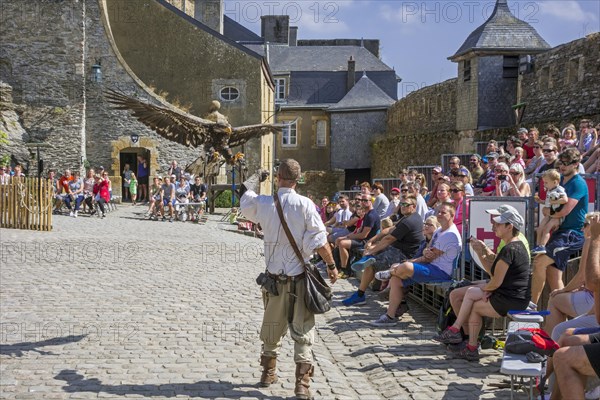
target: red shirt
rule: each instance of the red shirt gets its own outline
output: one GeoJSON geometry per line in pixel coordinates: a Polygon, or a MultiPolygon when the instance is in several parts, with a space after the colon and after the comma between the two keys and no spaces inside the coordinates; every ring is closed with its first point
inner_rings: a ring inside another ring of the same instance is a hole
{"type": "Polygon", "coordinates": [[[527,157],[525,158],[529,159],[533,158],[535,155],[533,148],[533,146],[534,145],[530,146],[526,143],[522,145],[522,149],[523,148],[527,155],[527,157]]]}
{"type": "Polygon", "coordinates": [[[101,181],[101,182],[94,184],[93,191],[94,195],[98,194],[99,192],[100,197],[104,199],[106,202],[110,202],[110,198],[108,181],[106,180],[101,181]]]}

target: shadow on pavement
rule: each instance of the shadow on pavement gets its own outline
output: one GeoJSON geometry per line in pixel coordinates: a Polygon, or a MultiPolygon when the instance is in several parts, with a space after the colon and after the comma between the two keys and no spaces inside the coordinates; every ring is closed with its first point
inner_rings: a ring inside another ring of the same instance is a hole
{"type": "Polygon", "coordinates": [[[442,400],[468,399],[472,399],[474,400],[479,399],[482,394],[482,385],[479,385],[471,383],[462,383],[451,382],[448,386],[447,390],[442,398],[442,400]]]}
{"type": "Polygon", "coordinates": [[[38,353],[41,355],[55,355],[55,352],[39,350],[40,347],[53,346],[79,342],[88,335],[79,335],[75,336],[71,336],[59,337],[36,342],[24,342],[12,344],[0,344],[0,355],[5,355],[13,357],[22,357],[24,353],[30,351],[38,353]]]}
{"type": "Polygon", "coordinates": [[[199,398],[225,398],[238,399],[244,397],[254,397],[260,399],[267,399],[284,400],[284,398],[265,394],[255,389],[259,385],[238,385],[223,381],[201,381],[185,383],[145,384],[138,385],[134,384],[128,385],[107,385],[95,378],[91,378],[87,379],[82,375],[73,370],[62,370],[59,374],[55,376],[55,379],[65,381],[68,385],[61,388],[68,393],[104,393],[118,396],[137,395],[145,397],[168,397],[185,396],[199,398]]]}

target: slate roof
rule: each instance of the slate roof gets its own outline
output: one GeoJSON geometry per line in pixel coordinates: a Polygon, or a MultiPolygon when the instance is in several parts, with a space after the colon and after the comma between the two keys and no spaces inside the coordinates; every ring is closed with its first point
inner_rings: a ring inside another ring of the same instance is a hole
{"type": "Polygon", "coordinates": [[[396,102],[389,96],[365,74],[362,77],[342,99],[336,104],[329,107],[329,111],[343,111],[371,109],[386,109],[396,102]]]}
{"type": "Polygon", "coordinates": [[[364,47],[356,46],[295,46],[279,45],[273,44],[269,45],[269,54],[265,55],[265,46],[250,44],[246,47],[257,53],[267,56],[269,61],[270,67],[274,74],[295,71],[325,71],[330,72],[347,71],[349,57],[353,56],[356,62],[356,71],[394,71],[364,47]]]}
{"type": "MultiPolygon", "coordinates": [[[[263,39],[258,35],[226,15],[224,15],[224,36],[234,41],[239,42],[251,42],[262,43],[263,39]]],[[[262,49],[257,53],[262,54],[262,49]]]]}
{"type": "Polygon", "coordinates": [[[492,51],[513,52],[519,54],[529,54],[544,51],[551,47],[537,32],[531,25],[517,18],[511,13],[506,0],[497,0],[495,8],[492,14],[488,20],[475,30],[474,30],[455,54],[448,59],[455,61],[461,56],[471,51],[492,51]]]}

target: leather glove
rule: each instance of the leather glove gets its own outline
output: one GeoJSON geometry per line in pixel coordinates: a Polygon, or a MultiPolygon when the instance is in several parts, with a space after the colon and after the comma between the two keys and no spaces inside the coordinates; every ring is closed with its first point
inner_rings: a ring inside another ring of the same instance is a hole
{"type": "Polygon", "coordinates": [[[250,176],[247,180],[243,182],[240,191],[242,197],[246,191],[251,190],[258,193],[260,183],[265,181],[269,176],[269,172],[263,169],[259,169],[256,173],[250,176]]]}

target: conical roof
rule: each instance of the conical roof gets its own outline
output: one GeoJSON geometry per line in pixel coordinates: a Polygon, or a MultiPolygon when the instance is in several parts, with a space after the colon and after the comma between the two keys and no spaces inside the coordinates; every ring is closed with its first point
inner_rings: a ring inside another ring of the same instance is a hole
{"type": "Polygon", "coordinates": [[[395,103],[395,100],[389,96],[364,73],[361,78],[343,98],[337,103],[328,108],[328,111],[344,111],[351,110],[384,109],[389,107],[395,103]]]}
{"type": "Polygon", "coordinates": [[[474,30],[455,54],[448,58],[453,61],[457,61],[462,56],[472,51],[500,53],[503,54],[531,54],[545,51],[551,47],[537,32],[533,27],[526,22],[518,19],[511,13],[506,0],[497,0],[495,8],[489,19],[483,24],[475,30],[474,30]]]}

